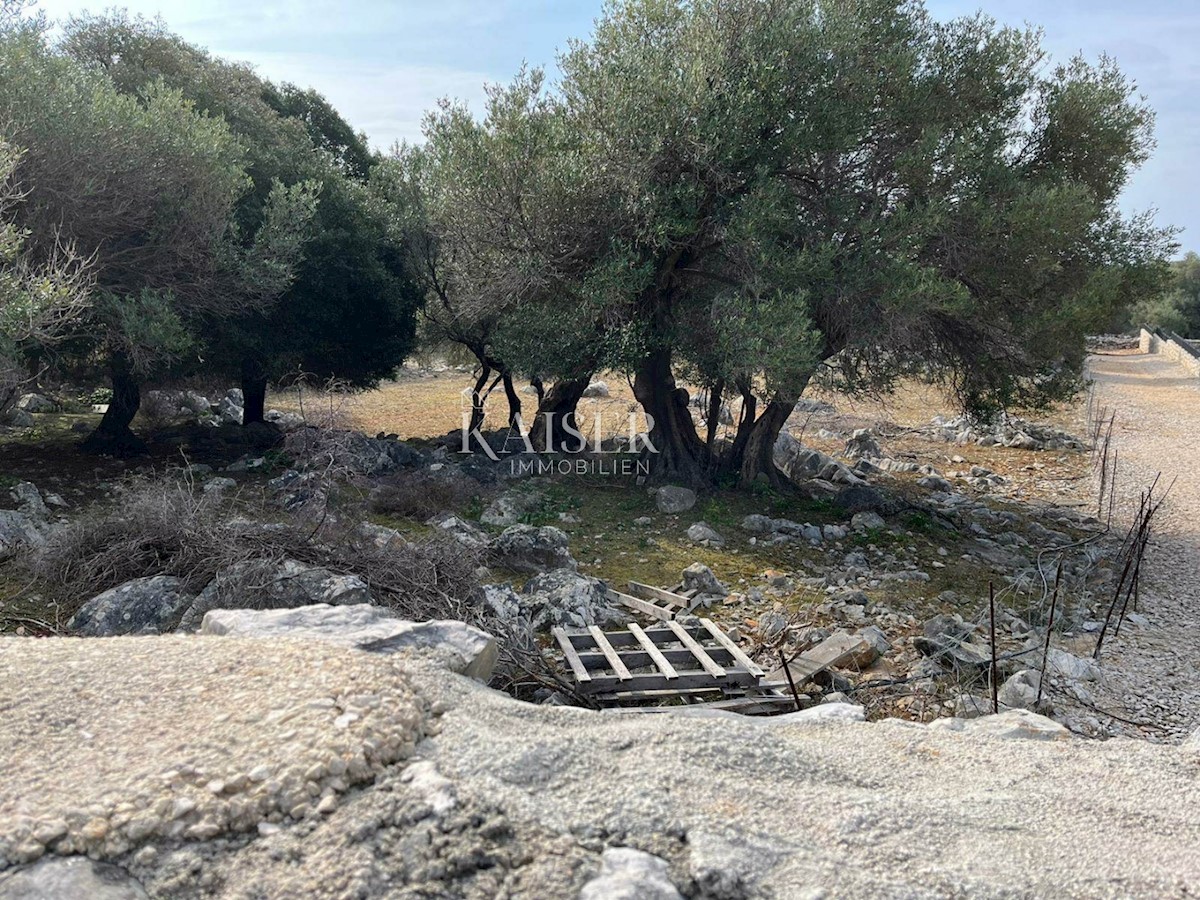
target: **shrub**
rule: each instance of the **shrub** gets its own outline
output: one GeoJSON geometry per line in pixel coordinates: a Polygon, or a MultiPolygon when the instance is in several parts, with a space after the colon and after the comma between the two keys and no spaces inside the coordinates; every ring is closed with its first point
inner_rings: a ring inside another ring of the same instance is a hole
{"type": "Polygon", "coordinates": [[[372,510],[379,513],[424,521],[440,512],[458,510],[469,504],[479,493],[479,483],[453,468],[438,471],[420,470],[403,472],[382,481],[372,492],[370,500],[372,510]]]}
{"type": "Polygon", "coordinates": [[[156,575],[172,575],[183,579],[189,589],[198,592],[220,572],[240,562],[291,559],[337,573],[358,575],[368,584],[375,600],[409,619],[452,618],[478,620],[469,601],[478,587],[479,554],[448,536],[438,535],[419,542],[394,540],[381,547],[347,518],[324,518],[315,529],[307,519],[285,513],[283,521],[262,523],[235,514],[228,501],[199,490],[188,480],[163,477],[134,479],[122,486],[113,504],[89,512],[54,533],[26,562],[42,590],[58,599],[62,615],[69,618],[88,598],[132,579],[156,575]]]}

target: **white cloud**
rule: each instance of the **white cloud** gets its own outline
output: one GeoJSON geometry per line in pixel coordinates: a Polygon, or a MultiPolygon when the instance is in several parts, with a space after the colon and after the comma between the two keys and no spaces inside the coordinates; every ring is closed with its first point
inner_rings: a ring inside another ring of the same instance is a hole
{"type": "Polygon", "coordinates": [[[443,96],[466,101],[474,112],[482,109],[485,83],[490,80],[486,73],[438,66],[381,63],[370,61],[358,62],[312,54],[271,53],[243,55],[261,74],[277,82],[288,81],[303,87],[313,87],[325,96],[353,126],[366,132],[375,146],[386,150],[395,140],[420,140],[422,118],[443,96]]]}

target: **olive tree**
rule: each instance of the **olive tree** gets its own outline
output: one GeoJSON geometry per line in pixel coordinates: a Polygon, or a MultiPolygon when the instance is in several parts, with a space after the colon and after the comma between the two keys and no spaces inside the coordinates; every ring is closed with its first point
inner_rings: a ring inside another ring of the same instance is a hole
{"type": "Polygon", "coordinates": [[[574,328],[564,347],[592,346],[599,362],[632,372],[635,395],[653,421],[654,467],[658,477],[701,482],[722,471],[778,481],[772,447],[809,380],[821,373],[846,390],[887,389],[902,375],[941,380],[975,411],[1048,402],[1076,389],[1087,327],[1160,282],[1171,235],[1144,216],[1123,219],[1115,202],[1130,173],[1150,152],[1152,115],[1111,61],[1048,64],[1037,31],[1001,28],[982,14],[940,24],[918,3],[884,0],[625,0],[608,4],[590,40],[573,44],[560,60],[562,83],[554,93],[538,89],[523,106],[555,126],[532,155],[509,154],[536,177],[522,184],[495,172],[460,190],[475,205],[474,225],[533,290],[513,290],[500,300],[505,320],[523,310],[559,310],[549,318],[574,328]],[[685,373],[715,393],[742,396],[735,439],[721,446],[698,435],[679,376],[685,373]]]}
{"type": "Polygon", "coordinates": [[[36,380],[38,371],[31,373],[28,363],[31,358],[44,356],[70,338],[87,311],[92,279],[88,260],[79,258],[70,247],[60,245],[52,255],[39,261],[33,260],[25,247],[26,232],[15,223],[14,217],[23,197],[13,178],[20,156],[18,149],[0,139],[0,417],[11,410],[23,387],[36,380]]]}
{"type": "Polygon", "coordinates": [[[529,378],[539,391],[539,408],[530,421],[535,443],[561,445],[562,424],[571,417],[592,373],[606,360],[607,332],[594,317],[594,306],[582,294],[602,290],[602,259],[607,239],[599,205],[586,192],[594,188],[577,169],[579,136],[561,103],[546,91],[542,72],[524,70],[510,87],[489,87],[485,113],[478,122],[462,104],[446,102],[426,118],[424,146],[397,150],[397,169],[406,181],[415,238],[410,243],[427,290],[425,314],[443,336],[469,348],[479,362],[471,427],[481,423],[489,376],[504,384],[513,424],[522,409],[512,383],[514,374],[529,378]]]}

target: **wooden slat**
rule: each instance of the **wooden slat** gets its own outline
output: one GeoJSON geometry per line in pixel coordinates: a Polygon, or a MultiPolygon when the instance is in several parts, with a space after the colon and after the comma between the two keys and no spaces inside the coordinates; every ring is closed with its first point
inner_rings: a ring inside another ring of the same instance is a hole
{"type": "Polygon", "coordinates": [[[721,631],[711,620],[701,617],[700,622],[704,629],[747,670],[761,677],[764,673],[723,631],[721,631]]]}
{"type": "Polygon", "coordinates": [[[655,618],[665,621],[670,621],[673,615],[673,611],[642,599],[636,598],[621,592],[610,589],[606,592],[608,599],[655,618]]]}
{"type": "MultiPolygon", "coordinates": [[[[787,668],[791,673],[793,682],[798,686],[808,681],[821,671],[838,665],[862,653],[868,646],[866,640],[858,636],[845,633],[833,635],[787,664],[787,668]]],[[[773,685],[787,681],[787,675],[782,667],[766,675],[766,682],[773,685]]]]}
{"type": "Polygon", "coordinates": [[[676,671],[660,650],[647,636],[640,626],[635,623],[629,623],[629,630],[638,641],[649,657],[668,680],[676,679],[677,675],[676,671]]]}
{"type": "MultiPolygon", "coordinates": [[[[657,646],[678,643],[678,639],[665,623],[643,628],[644,632],[657,646]]],[[[619,630],[606,632],[606,636],[614,647],[620,648],[640,646],[632,632],[619,630]]],[[[573,630],[565,632],[577,650],[592,650],[595,642],[586,630],[573,630]]],[[[705,640],[706,633],[697,622],[691,625],[681,625],[695,638],[705,640]]]]}
{"type": "Polygon", "coordinates": [[[689,604],[688,599],[675,593],[631,580],[628,584],[629,594],[649,600],[657,600],[682,609],[687,609],[689,604]]]}
{"type": "Polygon", "coordinates": [[[600,651],[605,657],[614,672],[621,681],[628,681],[633,677],[619,655],[606,638],[598,626],[592,624],[588,629],[600,651]]]}
{"type": "Polygon", "coordinates": [[[711,673],[703,670],[686,670],[676,669],[676,678],[670,679],[659,673],[644,673],[632,672],[630,680],[621,680],[614,675],[592,672],[587,683],[580,683],[580,689],[589,693],[601,693],[617,691],[680,690],[695,688],[714,690],[737,686],[744,687],[758,685],[758,677],[742,669],[722,670],[725,674],[720,678],[714,677],[711,673]]]}
{"type": "Polygon", "coordinates": [[[552,633],[558,642],[577,681],[582,685],[591,682],[591,676],[578,655],[570,637],[562,627],[553,627],[552,633]]]}
{"type": "Polygon", "coordinates": [[[669,621],[668,626],[684,646],[691,651],[704,670],[716,678],[723,678],[726,674],[726,670],[711,659],[701,646],[691,635],[674,621],[669,621]]]}
{"type": "MultiPolygon", "coordinates": [[[[617,647],[622,660],[630,670],[651,666],[658,667],[658,662],[639,645],[630,645],[617,647]]],[[[671,666],[681,668],[693,668],[696,664],[694,655],[687,648],[675,646],[671,647],[654,646],[655,648],[671,666]]],[[[608,670],[608,662],[605,656],[597,650],[579,650],[577,652],[586,669],[590,672],[600,669],[608,670]]],[[[714,661],[725,668],[741,668],[737,660],[722,647],[707,647],[706,651],[714,661]]]]}

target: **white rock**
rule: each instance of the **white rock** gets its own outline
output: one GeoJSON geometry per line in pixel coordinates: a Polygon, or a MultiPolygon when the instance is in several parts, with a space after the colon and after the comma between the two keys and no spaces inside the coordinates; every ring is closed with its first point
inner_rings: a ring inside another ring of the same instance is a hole
{"type": "Polygon", "coordinates": [[[704,544],[719,547],[724,544],[724,538],[706,523],[702,522],[698,522],[691,525],[687,530],[686,534],[688,539],[696,543],[704,544]]]}
{"type": "Polygon", "coordinates": [[[1058,648],[1050,648],[1047,657],[1047,670],[1073,680],[1095,681],[1099,676],[1100,672],[1099,668],[1094,661],[1081,658],[1058,648]]]}
{"type": "Polygon", "coordinates": [[[1013,709],[994,714],[983,715],[970,720],[959,718],[945,718],[934,720],[928,727],[943,730],[957,731],[1004,739],[1067,740],[1073,737],[1070,731],[1062,725],[1044,716],[1022,709],[1013,709]]]}
{"type": "Polygon", "coordinates": [[[886,526],[885,520],[877,513],[869,511],[862,511],[854,514],[851,520],[851,526],[857,530],[867,530],[880,529],[886,526]]]}
{"type": "Polygon", "coordinates": [[[849,722],[860,722],[865,721],[865,708],[859,705],[841,702],[824,703],[799,711],[767,718],[763,721],[770,724],[787,724],[819,720],[827,720],[849,722]]]}
{"type": "Polygon", "coordinates": [[[579,900],[682,900],[682,896],[670,880],[668,862],[658,857],[629,847],[611,847],[605,849],[601,857],[601,868],[599,874],[584,885],[579,894],[579,900]]]}
{"type": "Polygon", "coordinates": [[[1035,709],[1038,693],[1039,674],[1031,670],[1025,669],[1017,672],[1005,681],[998,689],[998,699],[1002,706],[1009,708],[1015,708],[1031,710],[1035,709]]]}
{"type": "Polygon", "coordinates": [[[320,604],[292,609],[262,610],[212,610],[205,615],[200,630],[200,634],[254,637],[290,637],[322,640],[370,651],[388,653],[410,650],[430,650],[438,653],[451,670],[484,681],[490,678],[499,653],[494,637],[479,629],[455,620],[436,620],[418,623],[396,618],[382,608],[367,605],[334,606],[320,604]]]}
{"type": "Polygon", "coordinates": [[[221,495],[229,491],[237,489],[237,483],[234,479],[226,477],[215,477],[206,482],[202,489],[204,494],[209,495],[221,495]]]}

